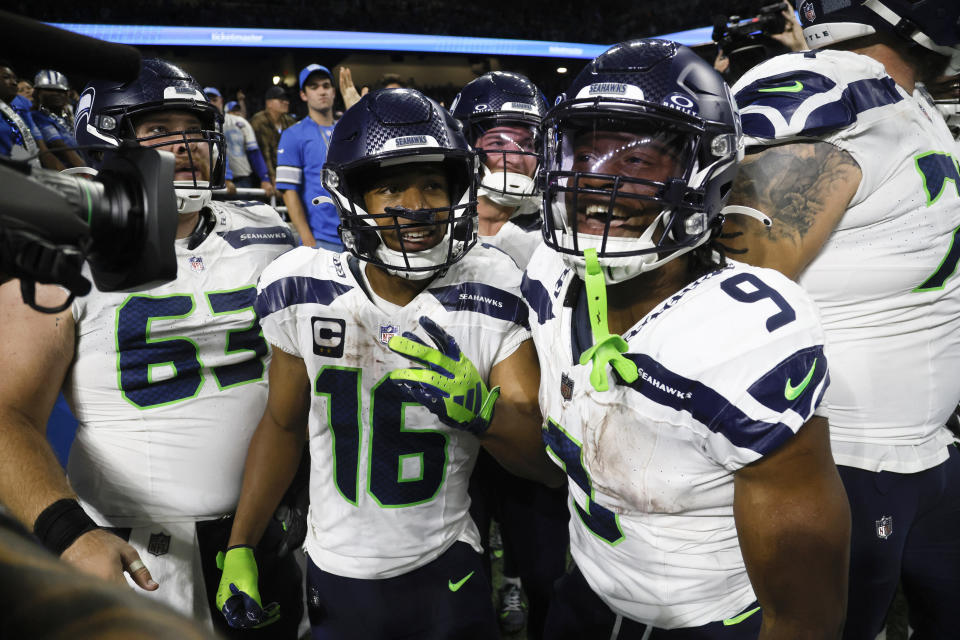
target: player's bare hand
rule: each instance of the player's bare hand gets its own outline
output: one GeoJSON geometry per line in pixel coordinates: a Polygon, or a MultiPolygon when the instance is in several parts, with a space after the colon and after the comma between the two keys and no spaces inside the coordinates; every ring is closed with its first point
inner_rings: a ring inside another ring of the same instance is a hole
{"type": "Polygon", "coordinates": [[[354,84],[351,71],[348,67],[341,66],[339,77],[340,92],[346,108],[348,109],[359,101],[361,97],[354,84]]]}
{"type": "Polygon", "coordinates": [[[120,537],[104,529],[94,529],[82,535],[62,553],[61,559],[83,572],[119,584],[128,585],[122,574],[127,571],[135,583],[141,588],[148,591],[156,590],[159,585],[154,580],[135,549],[120,537]]]}
{"type": "Polygon", "coordinates": [[[266,198],[271,198],[275,193],[273,184],[269,181],[261,181],[261,188],[264,190],[266,198]]]}

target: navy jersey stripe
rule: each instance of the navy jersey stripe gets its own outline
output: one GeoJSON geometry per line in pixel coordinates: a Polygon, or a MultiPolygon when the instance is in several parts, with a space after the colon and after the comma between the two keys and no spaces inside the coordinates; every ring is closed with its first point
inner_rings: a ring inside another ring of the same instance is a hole
{"type": "Polygon", "coordinates": [[[218,235],[234,248],[239,248],[256,244],[272,244],[287,245],[291,247],[296,246],[291,230],[285,226],[274,226],[272,227],[246,227],[226,232],[218,232],[218,235]]]}
{"type": "Polygon", "coordinates": [[[723,436],[737,447],[746,448],[765,455],[777,449],[795,434],[787,424],[759,421],[750,417],[715,390],[698,381],[686,378],[667,369],[648,355],[626,353],[625,356],[637,364],[640,376],[635,382],[628,384],[617,376],[617,384],[628,386],[655,402],[678,411],[686,411],[697,421],[707,426],[710,430],[723,436]]]}
{"type": "Polygon", "coordinates": [[[736,93],[735,98],[741,110],[749,106],[764,106],[774,108],[789,121],[797,109],[811,96],[829,91],[836,86],[836,82],[824,75],[807,71],[790,71],[783,73],[764,77],[748,85],[736,93]]]}
{"type": "Polygon", "coordinates": [[[313,303],[328,305],[339,296],[351,290],[351,286],[332,281],[309,277],[298,276],[283,278],[272,283],[262,290],[257,296],[255,302],[255,310],[261,319],[275,312],[294,305],[313,303]]]}
{"type": "Polygon", "coordinates": [[[544,286],[540,281],[528,277],[527,273],[524,272],[521,284],[521,292],[531,309],[536,313],[538,324],[542,325],[554,318],[554,314],[552,310],[552,303],[549,294],[544,286]]]}
{"type": "Polygon", "coordinates": [[[828,373],[827,361],[820,345],[798,351],[779,363],[755,382],[747,391],[754,399],[778,413],[791,409],[805,418],[812,413],[817,396],[816,391],[828,373]]]}
{"type": "Polygon", "coordinates": [[[478,282],[465,282],[455,285],[436,287],[427,290],[449,311],[469,311],[481,313],[502,320],[513,322],[529,329],[527,307],[521,298],[501,289],[478,282]]]}
{"type": "MultiPolygon", "coordinates": [[[[856,122],[858,114],[874,108],[896,103],[902,99],[892,78],[864,79],[851,82],[843,91],[840,97],[813,110],[802,123],[790,126],[790,135],[818,136],[847,127],[856,122]]],[[[801,71],[781,74],[761,79],[741,89],[735,96],[741,111],[752,106],[761,106],[776,109],[789,124],[798,108],[810,98],[836,87],[836,83],[825,76],[810,72],[801,71]]],[[[763,113],[741,113],[741,119],[744,133],[753,137],[770,139],[777,138],[773,123],[763,113]]]]}

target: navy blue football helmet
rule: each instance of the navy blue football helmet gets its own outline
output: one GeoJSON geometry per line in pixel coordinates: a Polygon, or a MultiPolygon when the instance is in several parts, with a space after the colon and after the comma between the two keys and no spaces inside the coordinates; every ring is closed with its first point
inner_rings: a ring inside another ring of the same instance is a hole
{"type": "Polygon", "coordinates": [[[736,104],[723,78],[706,62],[686,47],[667,40],[645,39],[617,44],[589,63],[544,118],[544,235],[546,244],[562,254],[566,263],[584,275],[584,249],[595,249],[608,282],[619,282],[655,268],[709,241],[722,222],[721,211],[743,155],[742,133],[736,104]]]}
{"type": "Polygon", "coordinates": [[[874,34],[878,31],[890,32],[943,55],[952,55],[960,43],[960,2],[953,0],[804,0],[797,6],[805,38],[810,48],[818,48],[834,43],[874,34]]]}
{"type": "Polygon", "coordinates": [[[413,89],[383,89],[366,94],[342,116],[333,132],[323,170],[323,185],[333,196],[341,221],[339,232],[346,248],[358,258],[382,267],[393,274],[416,280],[430,277],[460,260],[477,241],[476,184],[479,163],[475,152],[466,141],[460,125],[442,106],[413,89]],[[446,178],[450,206],[412,210],[401,207],[388,207],[382,212],[367,212],[363,193],[379,174],[401,165],[428,166],[441,169],[446,178]],[[404,239],[442,230],[444,236],[435,246],[415,251],[404,239]],[[390,249],[380,234],[385,231],[396,232],[400,249],[390,249]]]}
{"type": "Polygon", "coordinates": [[[517,207],[513,215],[532,212],[539,207],[540,195],[534,180],[540,166],[539,141],[539,127],[548,107],[542,93],[531,81],[521,74],[494,70],[468,83],[455,98],[451,106],[451,112],[463,125],[469,142],[476,148],[483,164],[481,184],[478,193],[501,205],[517,207]]]}
{"type": "MultiPolygon", "coordinates": [[[[127,83],[104,80],[93,80],[85,88],[77,104],[74,127],[76,139],[80,145],[112,147],[133,143],[173,152],[178,148],[186,150],[177,161],[177,171],[192,171],[192,180],[174,181],[179,213],[188,213],[199,210],[211,200],[213,190],[224,186],[226,163],[225,143],[222,131],[222,115],[207,99],[200,85],[188,74],[177,66],[159,59],[144,59],[138,79],[127,83]],[[198,130],[165,131],[157,134],[138,137],[136,131],[138,119],[149,113],[169,110],[185,111],[196,116],[201,124],[198,130]]],[[[91,163],[96,167],[98,154],[88,154],[91,163]]]]}

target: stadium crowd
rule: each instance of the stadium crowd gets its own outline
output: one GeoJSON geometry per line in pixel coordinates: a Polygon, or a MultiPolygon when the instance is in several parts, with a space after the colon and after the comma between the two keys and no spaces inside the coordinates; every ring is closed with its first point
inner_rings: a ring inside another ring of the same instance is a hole
{"type": "MultiPolygon", "coordinates": [[[[438,0],[399,0],[388,15],[372,0],[322,7],[304,2],[189,2],[101,6],[96,22],[167,22],[175,9],[197,23],[282,27],[294,13],[303,28],[566,39],[575,23],[579,41],[620,41],[572,75],[560,96],[545,96],[538,80],[510,70],[487,72],[454,91],[420,89],[386,69],[376,87],[355,87],[349,69],[317,60],[297,71],[296,84],[237,90],[158,58],[145,58],[134,82],[97,79],[76,87],[58,69],[22,69],[0,59],[0,154],[9,162],[94,177],[112,148],[137,145],[169,152],[173,160],[177,278],[136,291],[98,290],[72,300],[57,286],[38,284],[33,302],[15,280],[0,283],[0,545],[30,559],[37,550],[5,533],[19,526],[64,563],[39,555],[32,565],[57,578],[28,581],[0,628],[30,634],[30,589],[91,589],[92,607],[132,611],[116,621],[149,637],[378,638],[714,639],[831,638],[874,640],[884,633],[894,596],[902,591],[914,639],[953,638],[952,607],[960,594],[960,387],[954,379],[960,352],[960,6],[951,0],[808,0],[782,8],[783,32],[727,42],[708,58],[676,43],[643,36],[686,28],[725,3],[687,0],[667,14],[637,3],[614,19],[593,5],[567,15],[539,0],[516,7],[509,26],[476,4],[451,12],[438,0]],[[52,410],[66,403],[78,424],[65,466],[45,437],[52,410]],[[494,544],[504,561],[494,589],[494,544]]],[[[91,21],[78,7],[42,1],[21,4],[22,13],[53,21],[91,21]]],[[[25,564],[0,561],[4,584],[29,574],[25,564]]],[[[64,625],[87,615],[67,606],[64,625]]]]}

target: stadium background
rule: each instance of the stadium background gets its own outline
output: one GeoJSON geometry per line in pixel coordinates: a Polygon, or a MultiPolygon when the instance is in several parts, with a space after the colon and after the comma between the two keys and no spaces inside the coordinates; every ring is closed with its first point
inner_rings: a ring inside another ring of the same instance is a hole
{"type": "MultiPolygon", "coordinates": [[[[284,85],[291,97],[290,111],[299,118],[307,112],[296,91],[296,73],[310,62],[329,66],[336,78],[340,65],[351,69],[355,86],[375,88],[383,73],[398,74],[403,81],[447,105],[465,83],[491,70],[506,70],[524,73],[542,89],[550,105],[587,61],[615,42],[642,37],[664,37],[684,43],[712,62],[717,50],[709,38],[716,19],[754,16],[771,1],[673,0],[667,4],[650,0],[626,3],[603,0],[568,4],[547,0],[512,2],[463,3],[450,0],[341,0],[332,4],[300,0],[170,0],[163,2],[136,0],[101,6],[57,0],[14,0],[6,10],[92,36],[136,46],[145,57],[163,57],[183,67],[205,86],[217,86],[228,101],[240,90],[246,95],[248,115],[262,109],[264,91],[274,84],[284,85]],[[410,34],[427,37],[409,39],[410,34]]],[[[66,461],[76,424],[61,396],[48,426],[48,435],[61,462],[66,461]]],[[[888,623],[887,640],[907,638],[904,604],[898,595],[888,623]]],[[[37,70],[28,53],[18,52],[8,57],[27,79],[37,70]]],[[[79,91],[89,78],[74,74],[70,78],[71,87],[79,91]]],[[[335,112],[344,109],[338,90],[335,112]]]]}

